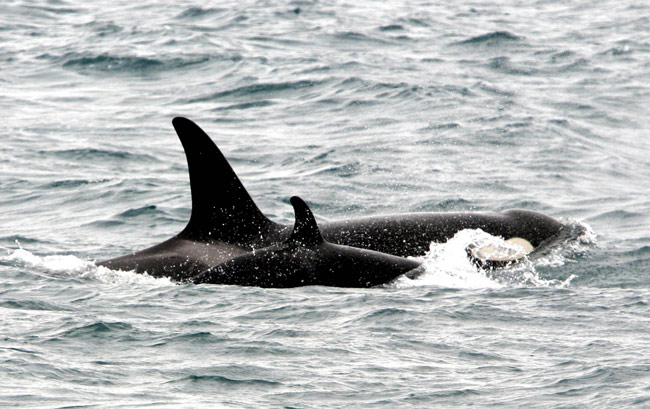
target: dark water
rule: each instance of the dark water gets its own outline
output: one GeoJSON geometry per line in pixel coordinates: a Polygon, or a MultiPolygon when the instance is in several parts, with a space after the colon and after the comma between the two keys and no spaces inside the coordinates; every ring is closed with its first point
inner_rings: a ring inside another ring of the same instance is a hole
{"type": "Polygon", "coordinates": [[[201,2],[53,1],[5,1],[0,9],[0,103],[3,115],[0,150],[0,405],[32,407],[458,407],[648,407],[650,403],[650,233],[650,137],[650,6],[642,1],[400,3],[295,1],[221,2],[208,6],[201,2]],[[432,246],[424,278],[404,279],[388,287],[363,290],[314,287],[281,290],[219,286],[176,285],[167,280],[95,267],[93,262],[161,242],[182,229],[191,211],[185,159],[170,122],[178,114],[199,122],[222,149],[263,211],[275,220],[289,224],[294,220],[287,198],[297,194],[309,202],[320,220],[412,211],[476,211],[521,208],[537,210],[587,230],[536,261],[490,275],[477,271],[464,257],[464,247],[484,233],[466,230],[448,242],[432,246]]]}

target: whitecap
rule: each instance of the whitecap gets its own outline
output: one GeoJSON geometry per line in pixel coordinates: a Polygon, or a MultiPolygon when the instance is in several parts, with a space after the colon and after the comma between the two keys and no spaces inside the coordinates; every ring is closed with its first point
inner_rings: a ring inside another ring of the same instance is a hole
{"type": "Polygon", "coordinates": [[[12,251],[7,255],[0,258],[0,262],[11,264],[29,269],[38,273],[54,277],[64,277],[77,278],[111,284],[126,285],[140,285],[160,287],[175,284],[168,278],[156,278],[146,274],[139,274],[133,271],[112,270],[106,267],[98,266],[92,261],[82,259],[72,255],[58,255],[38,256],[20,247],[12,251]]]}

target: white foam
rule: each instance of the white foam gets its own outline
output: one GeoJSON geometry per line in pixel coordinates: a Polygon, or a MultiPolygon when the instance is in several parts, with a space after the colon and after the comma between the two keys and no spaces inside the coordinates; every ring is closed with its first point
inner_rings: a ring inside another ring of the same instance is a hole
{"type": "Polygon", "coordinates": [[[480,230],[462,230],[445,243],[431,243],[429,251],[422,259],[425,272],[414,280],[403,276],[394,284],[398,287],[427,286],[433,285],[442,287],[475,289],[473,288],[500,288],[501,284],[489,278],[484,271],[477,268],[469,259],[465,249],[471,244],[488,241],[496,238],[480,230]]]}
{"type": "Polygon", "coordinates": [[[26,267],[37,272],[52,276],[67,277],[77,277],[85,279],[99,281],[104,283],[115,284],[158,286],[164,286],[173,285],[173,282],[168,278],[155,278],[146,274],[139,274],[132,271],[126,271],[114,270],[101,266],[97,266],[94,262],[86,260],[70,255],[66,255],[38,256],[22,248],[18,248],[6,256],[0,257],[1,262],[11,263],[19,266],[26,267]]]}
{"type": "Polygon", "coordinates": [[[572,275],[565,280],[543,279],[536,271],[536,266],[549,266],[556,267],[561,266],[570,261],[571,256],[585,251],[594,241],[593,233],[588,225],[580,225],[585,228],[585,232],[577,238],[572,238],[566,243],[562,243],[539,260],[531,261],[526,257],[519,261],[507,267],[490,270],[481,269],[472,262],[467,254],[466,249],[471,246],[480,247],[492,246],[494,248],[507,250],[516,248],[517,244],[506,241],[502,238],[493,236],[479,229],[468,229],[460,231],[445,243],[431,243],[429,252],[422,258],[424,270],[423,274],[414,279],[400,277],[394,284],[397,288],[419,286],[437,286],[441,287],[471,289],[513,287],[548,287],[563,288],[568,286],[575,277],[572,275]]]}

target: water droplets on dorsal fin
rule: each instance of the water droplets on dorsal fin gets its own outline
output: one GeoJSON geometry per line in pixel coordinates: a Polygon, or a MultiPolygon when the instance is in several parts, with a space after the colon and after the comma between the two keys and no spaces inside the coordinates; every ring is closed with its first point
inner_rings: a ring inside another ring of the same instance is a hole
{"type": "Polygon", "coordinates": [[[192,210],[190,219],[186,227],[178,236],[194,239],[211,239],[220,240],[230,243],[244,245],[259,238],[261,233],[267,230],[273,223],[258,208],[224,156],[207,134],[191,120],[181,117],[175,117],[172,122],[184,149],[188,164],[192,199],[192,210]]]}
{"type": "Polygon", "coordinates": [[[319,244],[324,241],[322,237],[314,216],[307,204],[300,198],[294,195],[290,200],[293,206],[295,215],[295,222],[293,231],[288,241],[290,244],[305,246],[311,246],[319,244]]]}

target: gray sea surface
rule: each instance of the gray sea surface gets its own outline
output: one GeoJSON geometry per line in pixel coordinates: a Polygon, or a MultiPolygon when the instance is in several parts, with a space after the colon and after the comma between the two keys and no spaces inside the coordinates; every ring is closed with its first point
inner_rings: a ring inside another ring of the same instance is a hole
{"type": "Polygon", "coordinates": [[[645,1],[387,1],[159,1],[5,0],[0,11],[0,406],[42,408],[84,407],[383,408],[465,407],[530,408],[650,407],[650,4],[645,1]],[[261,209],[273,220],[292,225],[291,195],[303,197],[321,221],[399,212],[492,211],[520,208],[546,213],[574,227],[577,234],[538,259],[492,273],[478,270],[465,257],[465,248],[486,233],[470,230],[430,247],[424,276],[370,289],[309,287],[281,290],[212,285],[177,285],[169,280],[97,267],[93,261],[125,254],[163,241],[182,230],[191,212],[187,163],[171,124],[173,116],[186,116],[201,125],[220,147],[261,209]]]}

